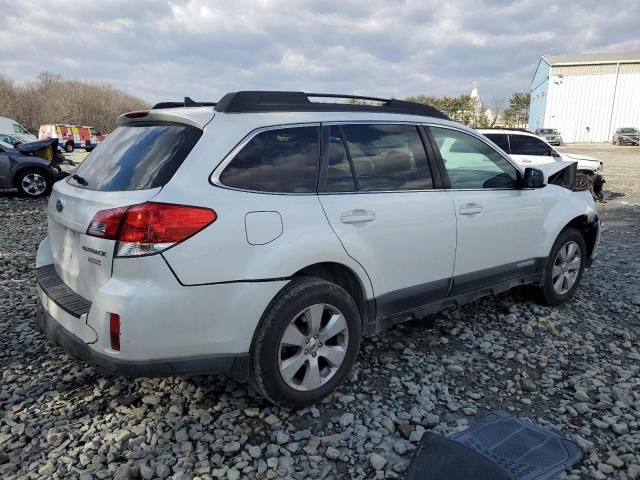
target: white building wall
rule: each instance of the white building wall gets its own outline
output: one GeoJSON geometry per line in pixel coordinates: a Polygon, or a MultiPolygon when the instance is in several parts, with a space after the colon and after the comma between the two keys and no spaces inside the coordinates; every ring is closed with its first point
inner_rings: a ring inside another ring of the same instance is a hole
{"type": "Polygon", "coordinates": [[[627,126],[640,127],[640,64],[621,64],[619,73],[617,64],[552,67],[550,71],[544,118],[544,127],[559,129],[564,142],[605,142],[610,141],[616,128],[627,126]]]}
{"type": "Polygon", "coordinates": [[[620,71],[616,88],[616,99],[611,120],[611,128],[608,139],[611,140],[616,129],[623,127],[633,127],[640,128],[640,64],[620,64],[620,71]]]}

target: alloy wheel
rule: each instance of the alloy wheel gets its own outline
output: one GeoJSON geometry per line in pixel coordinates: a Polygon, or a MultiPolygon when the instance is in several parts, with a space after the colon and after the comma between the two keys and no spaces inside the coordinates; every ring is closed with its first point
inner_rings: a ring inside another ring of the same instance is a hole
{"type": "Polygon", "coordinates": [[[569,241],[562,246],[558,252],[553,264],[551,276],[554,291],[559,295],[563,295],[570,291],[576,282],[580,271],[582,259],[580,246],[574,241],[569,241]]]}
{"type": "Polygon", "coordinates": [[[349,341],[349,330],[347,322],[343,314],[334,306],[327,304],[314,304],[305,309],[294,317],[286,328],[280,341],[278,356],[278,366],[281,377],[288,386],[298,391],[310,391],[321,387],[335,375],[343,363],[347,352],[349,341]]]}
{"type": "Polygon", "coordinates": [[[29,195],[33,196],[37,196],[42,194],[46,191],[47,185],[46,179],[42,175],[38,173],[33,172],[28,174],[24,176],[21,182],[22,189],[29,195]]]}

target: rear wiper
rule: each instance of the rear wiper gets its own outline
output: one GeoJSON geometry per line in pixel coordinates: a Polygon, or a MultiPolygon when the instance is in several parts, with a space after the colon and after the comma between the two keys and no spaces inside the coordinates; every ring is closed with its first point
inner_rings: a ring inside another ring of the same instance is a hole
{"type": "Polygon", "coordinates": [[[71,177],[79,184],[85,186],[89,185],[88,184],[88,182],[82,177],[76,174],[73,174],[71,177]]]}

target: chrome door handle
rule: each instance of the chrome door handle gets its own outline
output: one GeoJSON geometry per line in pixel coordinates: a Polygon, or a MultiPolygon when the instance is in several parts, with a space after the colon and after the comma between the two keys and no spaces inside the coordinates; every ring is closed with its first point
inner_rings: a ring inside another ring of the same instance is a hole
{"type": "Polygon", "coordinates": [[[459,212],[462,215],[472,215],[481,213],[483,209],[482,206],[474,203],[470,203],[464,205],[460,207],[459,212]]]}
{"type": "Polygon", "coordinates": [[[358,209],[347,212],[344,212],[341,216],[341,223],[348,223],[369,222],[375,220],[376,217],[375,212],[361,209],[358,209]]]}

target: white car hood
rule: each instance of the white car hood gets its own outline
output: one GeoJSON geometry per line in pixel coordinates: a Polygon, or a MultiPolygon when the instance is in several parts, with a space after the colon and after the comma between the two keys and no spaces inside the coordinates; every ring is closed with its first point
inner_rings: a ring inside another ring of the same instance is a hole
{"type": "Polygon", "coordinates": [[[599,162],[600,160],[596,158],[587,155],[572,153],[564,153],[564,152],[560,155],[568,157],[571,159],[578,160],[583,160],[594,161],[599,162]]]}

